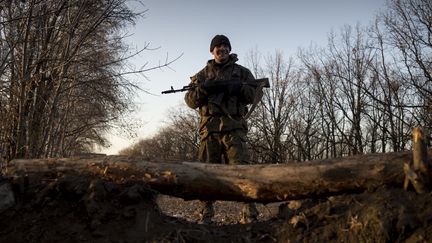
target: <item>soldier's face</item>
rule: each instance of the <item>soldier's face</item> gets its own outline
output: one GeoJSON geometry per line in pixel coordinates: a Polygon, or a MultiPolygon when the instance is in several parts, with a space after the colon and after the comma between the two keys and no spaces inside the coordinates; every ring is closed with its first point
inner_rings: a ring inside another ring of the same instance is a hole
{"type": "Polygon", "coordinates": [[[227,61],[229,57],[230,50],[229,46],[225,44],[223,44],[215,46],[212,52],[212,54],[214,58],[216,63],[223,63],[227,61]]]}

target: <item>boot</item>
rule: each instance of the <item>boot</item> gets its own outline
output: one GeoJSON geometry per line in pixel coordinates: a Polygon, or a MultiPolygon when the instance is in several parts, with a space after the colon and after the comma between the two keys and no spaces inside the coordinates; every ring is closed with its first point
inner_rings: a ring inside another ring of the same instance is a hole
{"type": "Polygon", "coordinates": [[[203,201],[202,204],[202,208],[200,214],[200,219],[198,223],[201,224],[210,224],[212,223],[212,219],[214,215],[214,211],[213,202],[211,201],[203,201]]]}
{"type": "Polygon", "coordinates": [[[255,203],[245,203],[243,206],[241,219],[239,221],[240,224],[247,224],[254,223],[258,222],[258,214],[259,214],[257,209],[255,203]]]}

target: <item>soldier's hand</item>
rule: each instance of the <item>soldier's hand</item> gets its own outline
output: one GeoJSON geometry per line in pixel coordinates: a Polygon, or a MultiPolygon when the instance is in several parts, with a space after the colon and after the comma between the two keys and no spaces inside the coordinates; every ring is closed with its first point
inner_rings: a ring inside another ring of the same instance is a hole
{"type": "Polygon", "coordinates": [[[197,85],[196,90],[199,94],[206,96],[208,96],[208,91],[207,91],[205,86],[204,83],[201,83],[197,85]]]}

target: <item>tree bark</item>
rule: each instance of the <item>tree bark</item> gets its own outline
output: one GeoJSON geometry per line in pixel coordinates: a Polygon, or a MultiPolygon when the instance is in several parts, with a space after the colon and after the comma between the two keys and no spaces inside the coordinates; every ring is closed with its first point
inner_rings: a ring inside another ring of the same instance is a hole
{"type": "Polygon", "coordinates": [[[417,127],[412,129],[413,153],[413,159],[408,163],[404,163],[404,174],[405,172],[404,189],[406,190],[411,182],[416,192],[420,194],[428,192],[430,188],[432,176],[432,167],[431,160],[429,159],[427,147],[428,139],[426,135],[428,133],[417,127]]]}
{"type": "Polygon", "coordinates": [[[194,162],[179,162],[167,163],[145,162],[138,158],[119,156],[102,156],[91,158],[70,158],[27,160],[14,160],[9,163],[5,174],[9,176],[39,174],[59,175],[69,173],[90,173],[103,179],[115,181],[119,183],[144,181],[153,189],[161,193],[188,199],[215,200],[224,200],[248,202],[252,201],[266,203],[306,198],[314,198],[347,193],[360,192],[373,189],[385,185],[403,186],[404,180],[403,164],[412,161],[412,151],[405,151],[393,153],[361,155],[309,162],[285,164],[245,165],[231,165],[209,164],[194,162]]]}

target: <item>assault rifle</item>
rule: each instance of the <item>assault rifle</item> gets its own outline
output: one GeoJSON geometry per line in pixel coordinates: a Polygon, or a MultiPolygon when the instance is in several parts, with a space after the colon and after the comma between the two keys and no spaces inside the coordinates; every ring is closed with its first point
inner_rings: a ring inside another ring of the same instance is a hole
{"type": "MultiPolygon", "coordinates": [[[[248,80],[244,81],[236,80],[218,80],[203,84],[203,89],[214,90],[221,90],[225,87],[229,85],[244,84],[250,85],[256,87],[260,87],[258,86],[269,88],[270,86],[269,79],[267,78],[261,78],[263,79],[248,80]]],[[[191,84],[189,85],[183,86],[183,88],[179,89],[174,89],[171,85],[171,89],[160,92],[163,94],[167,94],[192,90],[196,88],[198,86],[195,84],[191,84]]]]}

